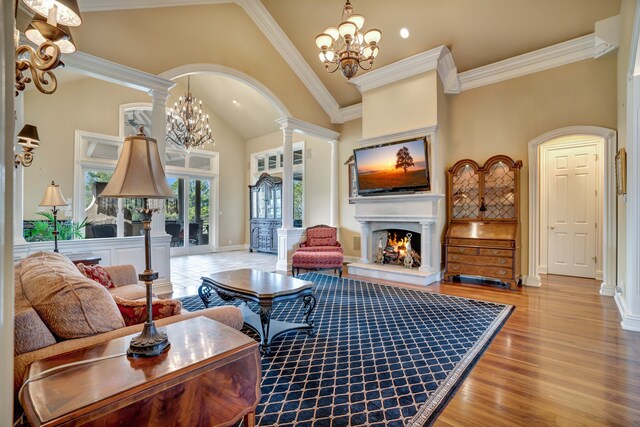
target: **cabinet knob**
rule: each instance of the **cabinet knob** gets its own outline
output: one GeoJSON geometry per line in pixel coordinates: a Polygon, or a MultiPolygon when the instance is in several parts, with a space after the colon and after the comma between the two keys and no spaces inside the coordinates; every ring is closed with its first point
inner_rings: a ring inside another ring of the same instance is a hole
{"type": "Polygon", "coordinates": [[[498,273],[501,275],[505,275],[506,274],[506,270],[504,270],[500,269],[499,271],[498,269],[498,273]]]}
{"type": "Polygon", "coordinates": [[[459,259],[459,256],[457,255],[452,255],[451,258],[455,260],[459,259]]]}
{"type": "Polygon", "coordinates": [[[466,250],[466,248],[459,248],[459,252],[465,252],[466,250]]]}
{"type": "Polygon", "coordinates": [[[499,253],[499,251],[497,250],[491,250],[491,253],[495,255],[499,253]]]}
{"type": "Polygon", "coordinates": [[[458,268],[458,266],[456,265],[452,265],[451,268],[453,270],[457,270],[458,268]]]}
{"type": "Polygon", "coordinates": [[[500,264],[505,264],[507,261],[505,259],[501,259],[499,260],[500,264]]]}

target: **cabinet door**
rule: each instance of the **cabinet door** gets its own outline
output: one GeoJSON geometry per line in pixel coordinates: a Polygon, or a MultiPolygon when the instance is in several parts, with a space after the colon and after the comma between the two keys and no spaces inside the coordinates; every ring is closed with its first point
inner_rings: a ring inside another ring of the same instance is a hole
{"type": "Polygon", "coordinates": [[[282,217],[282,202],[281,187],[277,187],[275,190],[275,219],[281,219],[282,217]]]}
{"type": "Polygon", "coordinates": [[[481,198],[480,193],[480,175],[477,167],[474,162],[460,163],[452,172],[451,179],[451,215],[452,219],[479,219],[480,215],[481,198]]]}
{"type": "Polygon", "coordinates": [[[499,160],[495,162],[487,165],[484,174],[484,204],[483,219],[514,219],[516,216],[516,171],[509,166],[504,160],[499,160]]]}
{"type": "Polygon", "coordinates": [[[258,191],[258,213],[257,218],[262,218],[262,219],[266,218],[266,196],[265,187],[261,186],[258,191]]]}

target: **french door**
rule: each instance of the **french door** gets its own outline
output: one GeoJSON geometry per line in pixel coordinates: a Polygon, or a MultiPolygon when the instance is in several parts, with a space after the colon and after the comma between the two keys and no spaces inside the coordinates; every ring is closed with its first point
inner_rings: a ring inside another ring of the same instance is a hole
{"type": "Polygon", "coordinates": [[[165,230],[171,237],[171,256],[182,255],[207,252],[211,250],[213,242],[213,234],[211,216],[211,178],[207,178],[188,176],[168,175],[168,182],[177,199],[168,199],[165,203],[165,230]]]}

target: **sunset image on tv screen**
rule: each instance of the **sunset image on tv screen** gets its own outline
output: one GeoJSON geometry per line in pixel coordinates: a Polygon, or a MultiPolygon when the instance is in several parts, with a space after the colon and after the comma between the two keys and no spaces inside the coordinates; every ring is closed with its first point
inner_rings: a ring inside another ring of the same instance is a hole
{"type": "Polygon", "coordinates": [[[356,154],[357,160],[358,184],[360,191],[381,190],[400,188],[428,187],[427,161],[425,151],[424,141],[421,139],[368,149],[358,150],[356,154]]]}

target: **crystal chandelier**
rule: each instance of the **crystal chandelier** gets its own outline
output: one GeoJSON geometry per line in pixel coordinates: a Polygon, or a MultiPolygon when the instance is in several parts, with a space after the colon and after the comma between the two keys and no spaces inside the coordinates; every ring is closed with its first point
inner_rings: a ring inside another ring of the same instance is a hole
{"type": "Polygon", "coordinates": [[[316,44],[321,50],[319,57],[328,72],[332,73],[339,69],[345,78],[349,79],[355,76],[359,68],[366,70],[370,69],[379,51],[378,44],[382,35],[381,31],[377,29],[372,29],[366,32],[362,29],[365,19],[362,15],[354,14],[350,0],[347,0],[342,12],[342,22],[336,27],[327,27],[324,32],[316,37],[316,44]]]}
{"type": "Polygon", "coordinates": [[[202,102],[193,97],[190,91],[190,77],[188,77],[188,84],[186,96],[181,96],[177,102],[170,109],[167,118],[167,132],[166,137],[168,141],[180,146],[184,146],[187,150],[201,146],[213,142],[212,133],[209,124],[209,115],[204,113],[202,102]]]}

